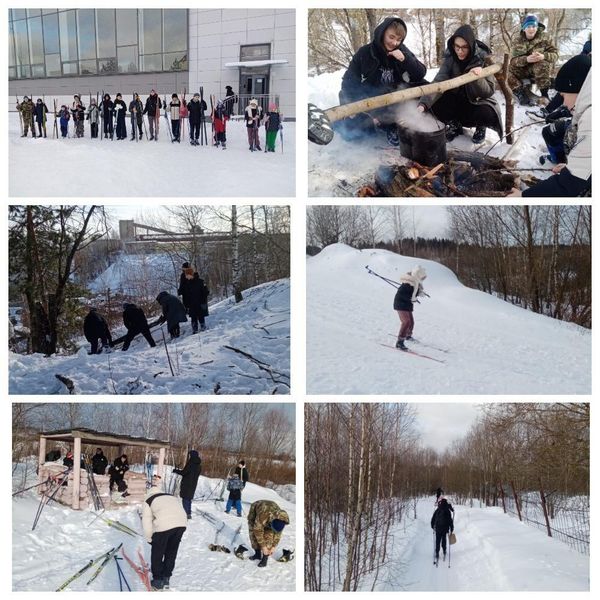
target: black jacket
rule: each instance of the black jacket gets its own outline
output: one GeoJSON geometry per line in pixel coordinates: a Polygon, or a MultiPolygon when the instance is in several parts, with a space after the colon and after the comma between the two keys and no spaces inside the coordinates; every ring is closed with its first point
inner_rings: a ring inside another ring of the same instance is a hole
{"type": "Polygon", "coordinates": [[[162,320],[167,322],[169,330],[178,325],[178,323],[187,321],[185,307],[177,297],[164,291],[159,293],[156,299],[161,306],[163,314],[162,320]]]}
{"type": "Polygon", "coordinates": [[[183,469],[174,469],[173,472],[182,476],[182,479],[180,487],[180,498],[193,499],[197,485],[198,479],[201,474],[201,460],[197,451],[193,450],[188,453],[188,459],[183,469]]]}
{"type": "Polygon", "coordinates": [[[93,455],[92,460],[92,470],[94,474],[104,475],[106,471],[106,467],[108,466],[108,460],[102,451],[100,454],[97,453],[93,455]]]}
{"type": "Polygon", "coordinates": [[[100,338],[106,338],[111,345],[112,343],[112,338],[106,320],[93,309],[85,316],[83,327],[85,336],[88,342],[92,343],[100,338]]]}
{"type": "MultiPolygon", "coordinates": [[[[487,45],[476,39],[472,28],[468,25],[461,25],[448,40],[442,64],[433,81],[438,82],[449,80],[465,74],[475,67],[485,67],[490,62],[491,50],[487,45]],[[454,42],[456,37],[461,37],[468,43],[471,49],[469,54],[465,60],[459,60],[454,49],[454,42]]],[[[497,124],[494,129],[502,137],[502,118],[498,104],[493,97],[495,90],[495,77],[491,75],[472,82],[450,91],[464,96],[466,101],[473,105],[489,105],[495,110],[497,118],[497,124]]],[[[434,93],[421,97],[420,103],[430,109],[442,95],[442,93],[434,93]]]]}
{"type": "Polygon", "coordinates": [[[113,114],[114,104],[112,100],[108,99],[103,99],[100,106],[102,112],[102,116],[104,120],[111,121],[113,114]]]}
{"type": "Polygon", "coordinates": [[[115,100],[114,105],[114,113],[116,114],[118,122],[119,121],[124,123],[127,111],[127,107],[124,101],[122,100],[115,100]],[[120,109],[117,108],[120,107],[120,109]]]}
{"type": "Polygon", "coordinates": [[[414,85],[422,82],[426,74],[426,68],[402,42],[398,48],[405,56],[404,61],[400,61],[393,57],[389,56],[383,45],[383,38],[385,30],[394,22],[399,22],[406,31],[406,26],[402,19],[395,17],[388,17],[375,28],[372,42],[360,48],[353,57],[347,70],[343,77],[341,90],[339,95],[341,103],[347,103],[394,91],[401,85],[414,85]]]}
{"type": "Polygon", "coordinates": [[[194,273],[193,279],[187,279],[183,273],[181,275],[178,295],[182,296],[182,300],[184,305],[188,311],[189,315],[199,317],[209,315],[207,300],[210,292],[205,284],[204,280],[200,278],[198,273],[194,273]]]}
{"type": "Polygon", "coordinates": [[[453,525],[452,508],[450,504],[446,503],[439,506],[434,513],[431,520],[431,527],[436,530],[437,533],[446,534],[448,531],[453,532],[454,527],[453,525]]]}
{"type": "Polygon", "coordinates": [[[125,474],[129,469],[128,461],[123,459],[122,457],[117,457],[112,465],[110,470],[110,474],[113,480],[118,481],[123,479],[125,474]]]}
{"type": "Polygon", "coordinates": [[[196,101],[192,99],[187,105],[188,112],[188,116],[190,123],[195,124],[200,124],[203,113],[207,110],[207,106],[206,101],[202,100],[196,101]]]}
{"type": "Polygon", "coordinates": [[[48,112],[48,109],[44,102],[36,103],[33,110],[36,122],[42,124],[46,123],[46,116],[48,112]]]}
{"type": "Polygon", "coordinates": [[[411,313],[413,310],[413,306],[412,297],[414,292],[414,288],[411,284],[407,283],[402,283],[398,289],[395,295],[394,300],[394,310],[410,311],[411,313]]]}
{"type": "Polygon", "coordinates": [[[238,475],[240,479],[244,484],[245,485],[249,480],[249,475],[247,467],[243,467],[243,469],[238,466],[237,466],[234,472],[238,475]]]}
{"type": "Polygon", "coordinates": [[[157,117],[157,108],[159,112],[162,107],[162,103],[158,95],[151,95],[147,98],[144,109],[143,114],[148,114],[149,117],[157,117]]]}
{"type": "Polygon", "coordinates": [[[239,489],[235,490],[229,490],[229,500],[236,501],[241,500],[241,491],[242,490],[239,489]]]}
{"type": "Polygon", "coordinates": [[[123,318],[123,322],[129,333],[133,334],[137,334],[149,329],[147,319],[143,310],[133,303],[124,304],[123,318]]]}

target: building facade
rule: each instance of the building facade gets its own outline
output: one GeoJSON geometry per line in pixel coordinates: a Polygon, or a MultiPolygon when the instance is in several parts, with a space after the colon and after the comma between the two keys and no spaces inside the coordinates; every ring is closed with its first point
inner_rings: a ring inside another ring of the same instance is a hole
{"type": "Polygon", "coordinates": [[[130,95],[135,91],[144,96],[153,88],[162,96],[186,91],[189,96],[203,87],[205,96],[224,97],[226,85],[240,96],[233,110],[242,112],[250,97],[257,96],[263,105],[275,99],[286,118],[295,118],[295,10],[288,9],[9,9],[9,93],[13,96],[70,98],[76,92],[84,98],[103,93],[130,95]]]}

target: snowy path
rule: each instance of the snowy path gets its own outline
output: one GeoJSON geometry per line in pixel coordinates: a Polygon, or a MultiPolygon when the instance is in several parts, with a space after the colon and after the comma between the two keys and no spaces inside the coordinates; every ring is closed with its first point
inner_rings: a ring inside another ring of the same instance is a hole
{"type": "MultiPolygon", "coordinates": [[[[561,542],[548,537],[543,531],[521,523],[515,518],[504,514],[501,508],[470,508],[466,506],[455,505],[455,532],[458,540],[451,550],[451,568],[441,560],[437,569],[433,564],[433,538],[430,521],[434,508],[431,500],[421,500],[417,508],[417,520],[411,522],[407,532],[398,532],[398,537],[404,537],[401,547],[397,548],[391,568],[394,573],[394,581],[401,584],[403,590],[410,591],[579,591],[589,589],[589,557],[578,553],[561,542]]],[[[383,580],[377,589],[382,591],[389,588],[383,580]]]]}
{"type": "Polygon", "coordinates": [[[73,380],[78,394],[288,394],[290,382],[290,311],[289,280],[285,279],[260,285],[244,292],[244,301],[237,305],[231,297],[211,307],[211,315],[207,318],[208,330],[192,336],[190,322],[182,324],[182,337],[167,343],[175,375],[171,375],[169,364],[159,328],[153,331],[156,347],[150,348],[142,335],[137,336],[127,352],[116,350],[109,354],[88,356],[89,344],[82,340],[82,346],[76,354],[69,356],[55,356],[47,358],[39,354],[25,355],[9,353],[9,394],[66,394],[66,389],[54,376],[58,373],[73,380]],[[272,375],[244,356],[224,347],[230,346],[248,353],[272,368],[272,375]]]}
{"type": "Polygon", "coordinates": [[[412,259],[382,250],[357,250],[336,243],[307,261],[307,393],[315,394],[589,394],[591,390],[591,331],[522,309],[487,294],[464,287],[450,270],[432,261],[412,259]],[[431,295],[415,305],[415,338],[447,352],[413,343],[410,347],[443,363],[399,352],[393,348],[399,327],[398,317],[393,308],[394,288],[366,272],[365,265],[396,282],[418,262],[429,272],[424,288],[431,295]]]}
{"type": "MultiPolygon", "coordinates": [[[[151,142],[144,139],[139,142],[91,139],[86,122],[84,138],[52,139],[53,115],[48,119],[48,139],[21,139],[18,113],[9,112],[9,195],[13,197],[67,197],[71,198],[92,197],[289,197],[295,195],[295,122],[285,122],[283,126],[284,150],[282,154],[279,137],[275,153],[249,152],[246,129],[242,121],[229,122],[227,128],[227,149],[202,146],[192,147],[187,140],[172,145],[165,127],[166,121],[161,117],[159,142],[151,142]],[[32,171],[32,160],[36,166],[32,171]]],[[[259,136],[264,140],[264,127],[259,136]]],[[[127,119],[127,129],[130,134],[130,123],[127,119]]],[[[208,136],[212,135],[208,123],[208,136]]],[[[74,126],[70,123],[70,134],[74,126]]]]}

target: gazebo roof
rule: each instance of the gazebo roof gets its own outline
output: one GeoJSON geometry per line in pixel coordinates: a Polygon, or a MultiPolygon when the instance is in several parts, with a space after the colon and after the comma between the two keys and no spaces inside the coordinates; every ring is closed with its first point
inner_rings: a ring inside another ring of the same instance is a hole
{"type": "Polygon", "coordinates": [[[157,448],[170,447],[171,443],[167,441],[155,439],[104,432],[97,431],[87,428],[75,428],[68,429],[40,432],[39,436],[49,440],[71,442],[76,438],[81,438],[82,444],[97,444],[107,446],[139,446],[157,448]]]}

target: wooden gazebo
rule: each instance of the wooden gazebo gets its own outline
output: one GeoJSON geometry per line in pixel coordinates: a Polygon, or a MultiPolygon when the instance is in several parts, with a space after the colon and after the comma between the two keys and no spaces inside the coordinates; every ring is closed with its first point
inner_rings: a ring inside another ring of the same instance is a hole
{"type": "MultiPolygon", "coordinates": [[[[127,447],[142,447],[149,451],[158,450],[157,474],[164,480],[164,465],[166,449],[172,445],[166,441],[97,431],[86,428],[69,429],[41,432],[39,436],[38,479],[41,484],[50,476],[54,476],[64,470],[64,466],[45,462],[48,441],[53,442],[66,442],[70,444],[73,452],[74,462],[72,471],[69,475],[67,484],[56,499],[76,510],[91,504],[92,500],[88,487],[88,474],[85,469],[81,469],[80,459],[83,445],[92,445],[98,447],[108,447],[117,448],[118,455],[122,455],[127,447]]],[[[126,476],[130,494],[127,499],[127,504],[143,502],[145,491],[146,475],[129,471],[126,476]]],[[[93,475],[102,496],[109,497],[109,475],[93,475]]],[[[40,492],[44,491],[42,485],[40,492]]]]}

